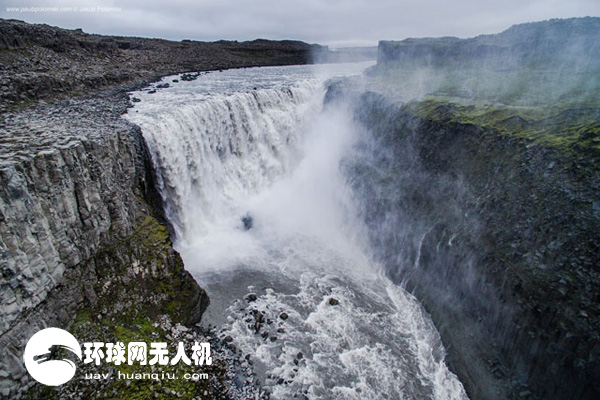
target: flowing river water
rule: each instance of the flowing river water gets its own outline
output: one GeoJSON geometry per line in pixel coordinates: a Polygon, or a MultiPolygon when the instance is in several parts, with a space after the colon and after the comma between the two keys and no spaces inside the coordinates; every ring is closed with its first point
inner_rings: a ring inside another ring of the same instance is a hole
{"type": "Polygon", "coordinates": [[[263,385],[278,399],[306,398],[343,399],[467,399],[462,385],[444,362],[445,351],[433,323],[415,297],[389,280],[370,250],[366,230],[358,212],[360,202],[348,183],[352,177],[345,161],[360,155],[361,128],[353,122],[349,104],[323,105],[326,83],[331,77],[361,74],[367,63],[330,65],[250,68],[200,74],[195,80],[172,82],[180,77],[165,77],[161,83],[170,85],[152,94],[150,88],[132,94],[140,99],[125,117],[139,125],[149,146],[167,216],[173,228],[174,243],[188,269],[210,296],[211,303],[201,323],[215,325],[222,336],[248,355],[263,385]]]}

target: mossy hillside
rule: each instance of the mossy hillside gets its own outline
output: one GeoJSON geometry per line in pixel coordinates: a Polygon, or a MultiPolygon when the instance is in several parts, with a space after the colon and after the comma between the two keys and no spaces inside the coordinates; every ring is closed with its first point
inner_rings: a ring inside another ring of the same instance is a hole
{"type": "Polygon", "coordinates": [[[94,258],[95,267],[99,282],[95,288],[98,298],[95,308],[106,314],[114,309],[113,314],[119,313],[123,317],[133,318],[143,313],[151,318],[161,314],[167,314],[174,322],[189,323],[197,322],[201,313],[208,303],[207,296],[184,268],[182,260],[172,248],[168,230],[153,217],[146,215],[132,235],[100,250],[94,258]],[[200,310],[198,310],[199,303],[203,303],[200,310]]]}
{"type": "Polygon", "coordinates": [[[598,358],[600,310],[598,226],[600,217],[599,141],[600,127],[600,62],[598,49],[599,18],[585,18],[518,25],[503,33],[464,40],[455,38],[419,39],[380,43],[378,65],[368,72],[367,85],[369,92],[359,95],[356,117],[373,135],[370,146],[376,149],[368,158],[375,168],[366,168],[365,179],[354,178],[367,206],[365,218],[372,227],[373,242],[380,246],[392,278],[415,285],[414,292],[431,314],[448,348],[450,363],[473,398],[596,398],[600,392],[598,358]]]}
{"type": "MultiPolygon", "coordinates": [[[[506,343],[506,352],[515,352],[514,371],[530,364],[528,374],[543,383],[547,371],[563,370],[561,379],[554,379],[559,388],[572,381],[585,382],[595,364],[589,357],[599,339],[600,308],[596,301],[598,297],[598,244],[598,178],[600,174],[597,161],[600,154],[598,146],[599,130],[598,108],[585,105],[575,108],[561,107],[523,107],[469,104],[432,99],[416,105],[415,113],[423,120],[421,138],[426,145],[451,159],[447,170],[464,178],[477,196],[476,214],[486,223],[479,247],[483,276],[494,284],[518,311],[513,321],[515,332],[506,343]],[[442,129],[449,140],[437,143],[430,133],[442,129]],[[530,347],[538,347],[545,350],[535,354],[527,354],[530,347]]],[[[537,387],[538,395],[551,390],[537,387]]],[[[590,392],[590,387],[582,384],[583,392],[590,392]]]]}
{"type": "Polygon", "coordinates": [[[484,65],[425,67],[415,67],[406,62],[392,62],[379,65],[371,71],[371,82],[374,87],[391,98],[410,103],[414,112],[421,117],[446,122],[456,122],[475,125],[563,150],[578,149],[600,151],[599,125],[600,121],[600,67],[579,68],[572,66],[567,69],[558,69],[552,65],[523,64],[509,70],[504,70],[484,65]]]}
{"type": "MultiPolygon", "coordinates": [[[[184,399],[205,398],[220,398],[225,391],[223,384],[227,368],[222,361],[213,357],[213,364],[209,366],[186,365],[183,361],[175,365],[158,366],[146,366],[122,364],[118,366],[104,363],[99,367],[92,364],[80,365],[75,379],[67,384],[66,388],[56,393],[56,397],[63,398],[66,392],[74,392],[83,394],[83,398],[146,399],[150,398],[165,399],[180,398],[184,399]],[[142,374],[157,373],[160,379],[119,379],[118,372],[122,374],[142,374]],[[86,373],[110,373],[112,377],[103,381],[87,381],[83,378],[86,373]],[[185,373],[191,376],[195,373],[207,374],[210,379],[185,379],[185,373]],[[162,373],[175,379],[162,378],[162,373]]],[[[93,317],[97,315],[87,308],[80,311],[70,331],[81,341],[83,337],[87,341],[100,340],[113,343],[121,341],[126,344],[134,341],[147,343],[158,342],[166,342],[168,346],[169,356],[173,357],[177,350],[177,342],[185,342],[186,354],[190,356],[192,342],[206,340],[196,332],[189,330],[178,331],[179,326],[171,324],[169,318],[161,317],[157,322],[145,316],[139,316],[135,320],[112,318],[105,321],[93,317]]]]}
{"type": "Polygon", "coordinates": [[[557,149],[575,157],[582,151],[592,150],[596,158],[600,149],[600,58],[598,50],[600,27],[600,18],[576,18],[517,25],[497,35],[484,35],[469,39],[446,38],[428,39],[409,39],[399,42],[381,42],[380,48],[381,55],[377,65],[369,72],[373,85],[388,96],[412,103],[414,112],[425,119],[474,125],[557,149]]]}
{"type": "Polygon", "coordinates": [[[501,68],[483,64],[432,66],[419,66],[404,62],[392,61],[373,67],[368,73],[378,85],[390,92],[395,93],[405,98],[421,98],[425,96],[441,96],[462,98],[468,100],[486,100],[491,102],[521,106],[539,106],[559,103],[570,104],[578,104],[583,97],[597,102],[600,98],[600,68],[581,71],[574,67],[556,70],[551,66],[541,66],[529,63],[505,70],[501,68]]]}
{"type": "Polygon", "coordinates": [[[600,308],[592,302],[598,291],[591,283],[598,280],[598,272],[592,268],[597,257],[597,216],[600,169],[597,162],[600,155],[600,108],[588,104],[576,109],[560,107],[515,107],[467,102],[440,98],[428,98],[403,105],[401,114],[407,119],[416,117],[417,140],[423,162],[431,170],[462,177],[479,196],[476,206],[478,214],[487,221],[488,233],[482,237],[489,252],[485,257],[488,272],[497,277],[499,286],[506,280],[513,283],[516,294],[529,297],[523,305],[539,314],[545,309],[553,314],[561,313],[577,323],[565,323],[565,331],[574,330],[573,326],[582,323],[580,315],[600,315],[600,308]]]}
{"type": "Polygon", "coordinates": [[[399,94],[409,98],[421,98],[425,96],[448,96],[518,106],[547,106],[559,103],[570,104],[580,104],[582,98],[598,103],[600,99],[600,18],[588,17],[546,21],[516,25],[499,34],[480,36],[468,39],[461,39],[450,37],[438,38],[408,39],[401,41],[380,41],[378,64],[370,72],[382,87],[390,87],[399,94]]]}

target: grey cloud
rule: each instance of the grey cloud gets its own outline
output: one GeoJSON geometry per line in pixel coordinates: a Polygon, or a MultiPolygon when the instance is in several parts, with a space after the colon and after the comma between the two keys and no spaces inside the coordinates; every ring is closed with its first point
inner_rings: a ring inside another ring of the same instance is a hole
{"type": "MultiPolygon", "coordinates": [[[[248,40],[260,37],[271,39],[294,39],[336,45],[375,45],[379,39],[402,39],[407,37],[448,36],[470,37],[482,33],[495,33],[521,22],[589,15],[600,16],[600,3],[596,0],[515,0],[495,1],[467,0],[457,1],[435,0],[306,0],[302,1],[286,0],[176,0],[172,1],[114,0],[101,2],[96,0],[30,0],[26,7],[119,7],[121,12],[9,12],[5,7],[0,12],[0,16],[38,23],[46,23],[67,28],[82,28],[87,32],[94,33],[159,37],[178,40],[184,38],[200,40],[248,40]]],[[[23,7],[22,2],[7,0],[6,7],[23,7]]]]}

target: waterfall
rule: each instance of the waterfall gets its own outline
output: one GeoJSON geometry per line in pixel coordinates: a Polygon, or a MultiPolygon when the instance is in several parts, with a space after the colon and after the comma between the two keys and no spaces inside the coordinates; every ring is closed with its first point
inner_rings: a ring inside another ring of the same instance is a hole
{"type": "MultiPolygon", "coordinates": [[[[348,106],[340,105],[322,108],[326,74],[316,74],[312,66],[229,71],[201,76],[197,82],[186,82],[151,95],[148,91],[135,94],[143,100],[126,116],[141,127],[151,151],[167,216],[174,228],[175,243],[188,269],[211,296],[211,303],[203,322],[215,324],[244,354],[248,354],[263,385],[271,391],[273,398],[390,399],[409,398],[466,399],[463,386],[447,368],[439,335],[423,308],[411,294],[391,283],[371,256],[364,225],[359,216],[358,200],[350,188],[343,160],[351,157],[362,131],[354,124],[348,106]]],[[[359,73],[361,68],[339,66],[338,74],[359,73]]]]}
{"type": "Polygon", "coordinates": [[[159,190],[163,197],[167,217],[173,225],[177,239],[186,242],[206,232],[207,226],[214,218],[231,211],[226,207],[234,207],[232,201],[240,195],[250,195],[268,186],[277,177],[286,173],[293,163],[301,129],[306,114],[315,108],[314,82],[307,82],[303,85],[283,90],[268,89],[228,95],[217,95],[209,101],[195,102],[178,108],[160,116],[146,125],[143,130],[151,151],[154,167],[157,171],[159,190]]]}

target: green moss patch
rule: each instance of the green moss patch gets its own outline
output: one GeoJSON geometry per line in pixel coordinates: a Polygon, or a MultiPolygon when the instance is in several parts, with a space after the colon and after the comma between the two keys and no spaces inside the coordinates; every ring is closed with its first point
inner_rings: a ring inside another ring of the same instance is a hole
{"type": "Polygon", "coordinates": [[[580,104],[576,107],[559,104],[552,107],[521,107],[446,98],[429,97],[421,101],[415,101],[409,105],[415,114],[423,119],[454,123],[474,125],[506,135],[525,140],[530,145],[540,145],[557,150],[562,154],[572,159],[579,159],[585,156],[594,158],[600,156],[600,107],[587,103],[580,104]]]}

